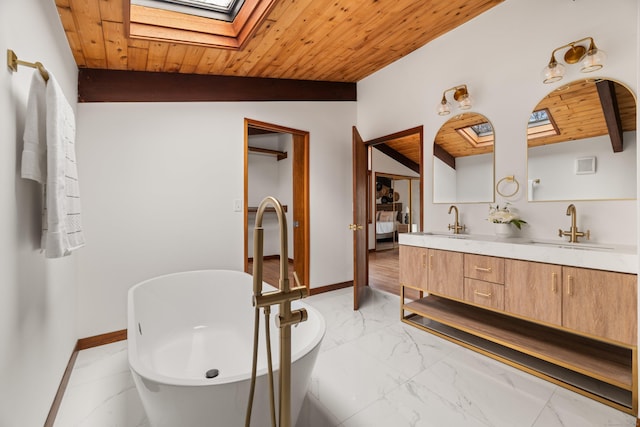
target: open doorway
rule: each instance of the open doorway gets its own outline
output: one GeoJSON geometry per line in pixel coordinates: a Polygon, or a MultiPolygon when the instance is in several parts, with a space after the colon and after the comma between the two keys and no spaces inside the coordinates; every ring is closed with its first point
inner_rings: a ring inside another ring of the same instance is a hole
{"type": "MultiPolygon", "coordinates": [[[[245,119],[244,224],[244,238],[245,271],[252,273],[253,255],[253,232],[257,207],[266,196],[273,196],[282,203],[286,213],[288,241],[286,243],[288,249],[289,277],[291,285],[295,286],[292,275],[295,270],[302,285],[309,287],[309,160],[309,132],[249,119],[245,119]]],[[[264,238],[264,281],[278,287],[280,255],[280,240],[277,216],[267,210],[263,218],[264,238]]]]}
{"type": "Polygon", "coordinates": [[[368,222],[368,255],[363,265],[354,265],[354,270],[367,271],[367,282],[370,287],[394,293],[399,295],[399,264],[398,235],[404,232],[423,230],[423,218],[422,199],[424,185],[423,162],[423,128],[421,126],[363,142],[368,150],[368,188],[366,201],[368,222]],[[386,224],[384,229],[376,226],[384,219],[392,224],[386,224]],[[389,189],[384,189],[385,184],[389,189]]]}
{"type": "MultiPolygon", "coordinates": [[[[420,210],[421,203],[420,184],[420,177],[417,172],[410,175],[400,175],[377,171],[373,175],[375,188],[372,195],[375,199],[374,214],[372,218],[372,228],[375,232],[375,246],[371,249],[377,252],[385,250],[398,249],[399,234],[418,230],[417,220],[419,216],[415,214],[420,210]]],[[[404,166],[398,163],[395,167],[396,171],[404,166]]],[[[377,161],[373,160],[371,165],[375,167],[377,161]]],[[[400,172],[409,172],[404,170],[400,172]]]]}

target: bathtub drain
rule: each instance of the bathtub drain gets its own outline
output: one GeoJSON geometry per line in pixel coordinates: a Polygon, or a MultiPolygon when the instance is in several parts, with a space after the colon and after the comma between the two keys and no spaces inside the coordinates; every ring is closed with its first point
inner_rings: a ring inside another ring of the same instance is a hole
{"type": "Polygon", "coordinates": [[[211,369],[206,372],[206,378],[214,378],[218,376],[219,374],[219,370],[217,369],[211,369]]]}

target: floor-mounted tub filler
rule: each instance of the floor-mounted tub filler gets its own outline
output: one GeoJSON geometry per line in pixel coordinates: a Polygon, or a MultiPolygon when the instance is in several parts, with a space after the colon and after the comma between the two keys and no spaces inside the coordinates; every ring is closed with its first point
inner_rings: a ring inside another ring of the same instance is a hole
{"type": "MultiPolygon", "coordinates": [[[[154,427],[244,426],[245,422],[251,375],[254,313],[252,276],[243,272],[219,270],[204,270],[171,274],[147,280],[131,288],[128,295],[128,358],[133,377],[150,424],[154,427]]],[[[325,330],[324,318],[315,310],[299,300],[292,303],[293,310],[305,308],[309,319],[292,328],[291,373],[291,419],[294,426],[302,405],[325,330]]],[[[270,426],[270,416],[265,341],[262,336],[259,351],[256,391],[251,426],[270,426]]],[[[277,373],[279,365],[279,336],[273,332],[271,339],[277,390],[277,373]]],[[[271,318],[272,331],[277,331],[278,307],[274,305],[271,318]]],[[[277,290],[265,284],[263,289],[267,292],[277,290]]]]}

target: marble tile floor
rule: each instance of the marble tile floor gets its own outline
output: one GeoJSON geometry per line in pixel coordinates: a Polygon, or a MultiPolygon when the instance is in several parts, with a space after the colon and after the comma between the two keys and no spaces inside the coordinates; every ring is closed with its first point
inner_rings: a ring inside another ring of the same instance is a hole
{"type": "MultiPolygon", "coordinates": [[[[381,291],[369,290],[367,301],[359,311],[352,311],[352,288],[309,297],[306,301],[325,315],[327,330],[297,427],[396,427],[411,426],[446,427],[635,427],[636,418],[417,329],[399,322],[399,297],[381,291]]],[[[55,423],[55,427],[149,427],[127,364],[125,341],[80,351],[55,423]]]]}

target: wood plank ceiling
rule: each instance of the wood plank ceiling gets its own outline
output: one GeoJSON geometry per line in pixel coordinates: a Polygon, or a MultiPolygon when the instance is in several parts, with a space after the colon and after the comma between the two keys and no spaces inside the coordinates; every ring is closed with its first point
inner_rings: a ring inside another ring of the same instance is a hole
{"type": "Polygon", "coordinates": [[[617,82],[613,84],[616,102],[616,109],[615,113],[603,100],[597,89],[598,80],[587,79],[562,86],[548,94],[534,109],[538,110],[547,109],[558,131],[558,134],[529,140],[528,146],[530,147],[606,135],[611,133],[605,116],[616,114],[623,132],[636,130],[636,101],[633,94],[626,88],[617,82]]]}
{"type": "Polygon", "coordinates": [[[260,77],[341,82],[357,82],[498,4],[504,0],[359,0],[277,0],[245,44],[238,50],[227,49],[158,41],[135,39],[128,36],[127,19],[129,0],[56,0],[59,15],[78,68],[161,72],[248,77],[260,77]]]}

